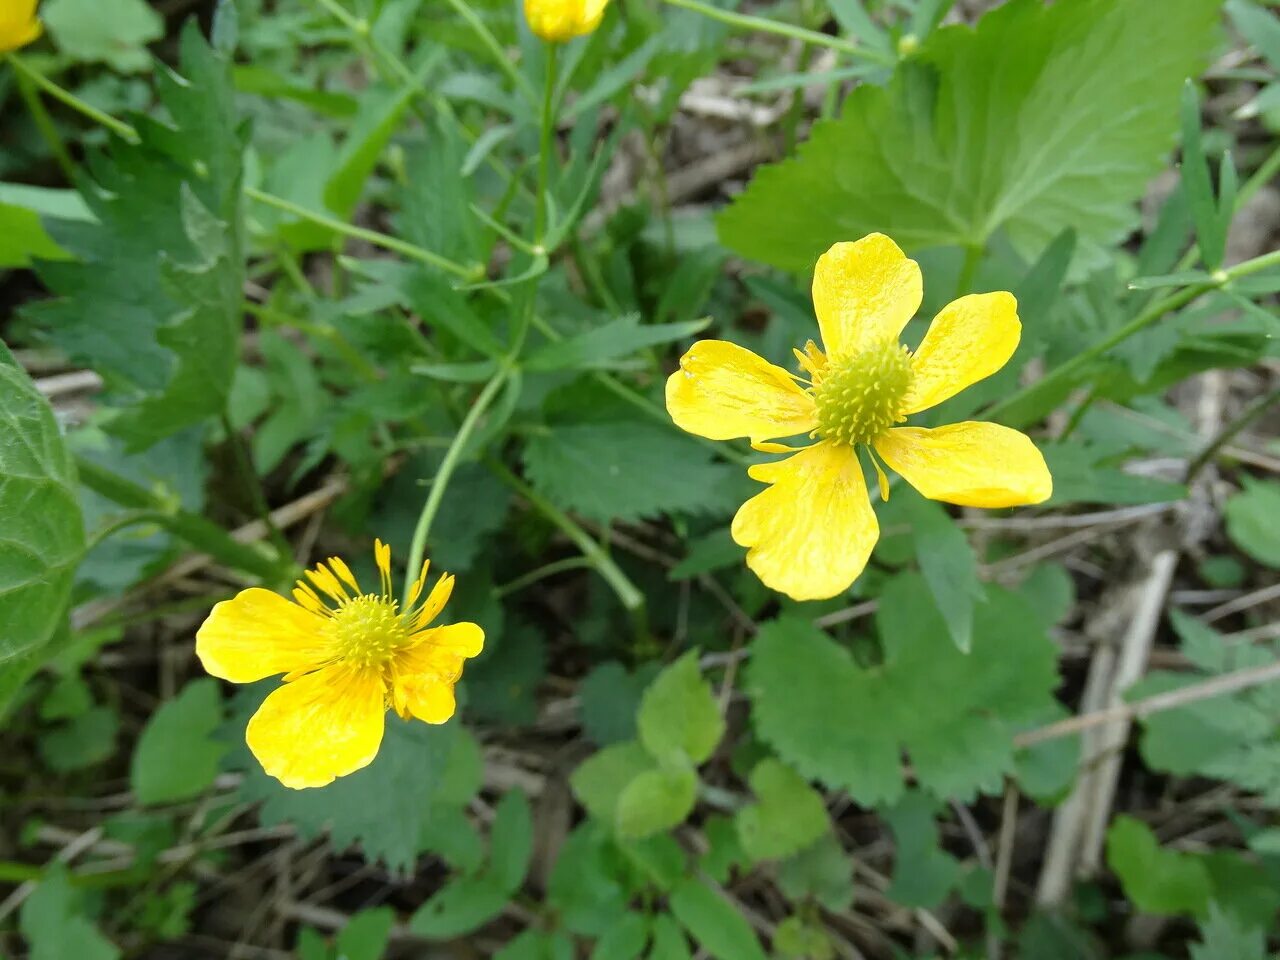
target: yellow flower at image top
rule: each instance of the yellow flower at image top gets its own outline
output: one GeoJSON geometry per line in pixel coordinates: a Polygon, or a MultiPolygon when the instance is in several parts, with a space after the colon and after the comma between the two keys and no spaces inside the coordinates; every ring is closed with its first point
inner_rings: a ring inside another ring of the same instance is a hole
{"type": "Polygon", "coordinates": [[[562,43],[594,31],[600,24],[609,0],[524,0],[525,15],[530,28],[535,35],[549,42],[562,43]]]}
{"type": "Polygon", "coordinates": [[[36,17],[37,0],[0,0],[0,52],[14,51],[31,43],[40,37],[43,29],[40,20],[36,17]]]}
{"type": "Polygon", "coordinates": [[[421,604],[429,567],[425,562],[401,609],[391,592],[390,548],[378,541],[374,552],[381,579],[380,593],[365,593],[346,564],[336,556],[306,572],[310,583],[300,580],[293,591],[294,602],[263,588],[250,588],[215,606],[197,634],[196,652],[208,674],[236,683],[249,683],[282,673],[284,684],[268,696],[247,725],[246,742],[266,772],[290,788],[320,787],[370,764],[380,747],[388,706],[405,719],[413,717],[431,724],[445,723],[455,712],[454,685],[462,674],[464,660],[480,654],[485,634],[474,622],[430,627],[450,597],[455,578],[443,574],[421,604]]]}
{"type": "Polygon", "coordinates": [[[960,505],[993,508],[1040,503],[1052,494],[1052,480],[1042,456],[1026,435],[998,424],[968,421],[931,429],[896,425],[1000,370],[1014,353],[1021,331],[1015,298],[1005,291],[960,297],[939,311],[914,355],[898,342],[900,333],[922,303],[922,279],[919,267],[887,236],[872,234],[859,241],[834,244],[816,263],[812,292],[824,350],[811,341],[796,355],[805,377],[796,376],[731,342],[711,340],[695,342],[665,386],[667,408],[678,427],[716,441],[746,437],[761,451],[792,453],[787,459],[749,467],[749,476],[770,486],[740,507],[730,528],[735,541],[748,549],[747,564],[767,586],[799,600],[824,599],[840,594],[861,574],[880,533],[857,450],[868,448],[878,476],[881,496],[888,498],[888,483],[876,456],[928,498],[960,505]],[[802,434],[818,442],[800,449],[766,441],[802,434]]]}

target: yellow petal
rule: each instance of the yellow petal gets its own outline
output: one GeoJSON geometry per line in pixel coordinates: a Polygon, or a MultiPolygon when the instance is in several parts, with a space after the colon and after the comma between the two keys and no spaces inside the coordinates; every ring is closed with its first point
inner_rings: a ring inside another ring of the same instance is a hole
{"type": "Polygon", "coordinates": [[[411,629],[416,631],[428,626],[443,609],[451,595],[455,582],[455,577],[448,574],[443,574],[432,589],[422,607],[415,616],[412,622],[411,629]]]}
{"type": "Polygon", "coordinates": [[[908,427],[891,429],[875,442],[875,448],[887,465],[900,474],[925,497],[965,506],[995,508],[1040,503],[1052,495],[1052,479],[1041,453],[1024,433],[994,423],[968,421],[931,429],[908,427]]]}
{"type": "Polygon", "coordinates": [[[266,773],[292,788],[320,787],[368,765],[376,755],[383,735],[385,714],[384,687],[379,670],[338,663],[285,684],[269,695],[249,722],[245,739],[266,773]]]}
{"type": "Polygon", "coordinates": [[[680,361],[680,369],[671,375],[666,384],[666,403],[668,412],[679,427],[691,433],[717,440],[747,437],[753,440],[765,440],[811,432],[816,426],[816,410],[812,399],[783,368],[773,365],[746,349],[728,341],[705,340],[696,342],[680,361]]]}
{"type": "Polygon", "coordinates": [[[1021,330],[1016,299],[1008,292],[994,292],[961,297],[944,307],[934,319],[912,360],[912,382],[904,413],[911,414],[936,405],[1001,369],[1014,353],[1019,342],[1021,330]]]}
{"type": "Polygon", "coordinates": [[[452,687],[462,673],[465,659],[478,655],[483,647],[484,631],[475,623],[458,623],[427,630],[411,638],[412,645],[396,654],[392,667],[393,698],[397,712],[404,717],[414,716],[429,723],[443,723],[452,716],[456,708],[452,687]]]}
{"type": "Polygon", "coordinates": [[[36,18],[36,0],[0,0],[4,8],[0,13],[0,53],[16,50],[33,42],[43,34],[42,22],[36,18]]]}
{"type": "Polygon", "coordinates": [[[812,296],[826,351],[834,359],[850,356],[867,344],[895,340],[919,307],[922,299],[922,278],[918,263],[907,258],[901,249],[888,237],[875,233],[854,242],[837,243],[819,258],[813,277],[812,296]]]}
{"type": "Polygon", "coordinates": [[[734,517],[731,530],[734,540],[748,549],[747,564],[766,585],[797,600],[825,599],[845,591],[862,572],[878,536],[878,524],[870,503],[860,463],[852,447],[821,442],[781,461],[751,467],[750,476],[772,486],[745,503],[734,517]]]}
{"type": "Polygon", "coordinates": [[[237,683],[247,683],[273,675],[317,666],[331,659],[334,653],[323,633],[324,619],[275,593],[261,588],[249,588],[231,599],[215,605],[196,635],[196,652],[205,670],[212,675],[237,683]]]}

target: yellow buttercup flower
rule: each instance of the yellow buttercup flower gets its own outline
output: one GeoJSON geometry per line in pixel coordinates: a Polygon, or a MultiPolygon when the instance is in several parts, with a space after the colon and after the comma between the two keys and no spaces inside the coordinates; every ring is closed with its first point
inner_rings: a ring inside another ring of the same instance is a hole
{"type": "Polygon", "coordinates": [[[0,0],[0,53],[16,50],[31,43],[40,37],[43,29],[40,21],[36,16],[37,0],[0,0]]]}
{"type": "Polygon", "coordinates": [[[537,36],[549,42],[562,43],[594,31],[601,22],[608,0],[524,0],[525,15],[531,31],[537,36]]]}
{"type": "Polygon", "coordinates": [[[235,683],[246,683],[284,673],[284,684],[268,696],[248,724],[245,740],[266,772],[291,788],[320,787],[370,764],[380,747],[388,705],[406,720],[412,717],[434,724],[444,723],[455,713],[454,685],[462,673],[464,660],[480,654],[485,636],[478,625],[467,622],[431,627],[450,596],[455,579],[445,573],[419,607],[430,563],[425,563],[401,610],[391,591],[390,548],[378,541],[374,553],[381,577],[380,593],[364,593],[348,566],[336,556],[306,572],[311,584],[299,579],[293,592],[294,602],[263,588],[250,588],[215,606],[197,634],[196,651],[207,673],[235,683]]]}
{"type": "Polygon", "coordinates": [[[889,486],[876,455],[927,498],[961,505],[992,508],[1039,503],[1052,495],[1052,479],[1041,454],[1025,434],[993,423],[967,421],[932,429],[895,426],[909,416],[934,406],[1003,368],[1018,344],[1021,330],[1015,297],[1005,292],[965,295],[941,309],[913,355],[897,339],[923,300],[920,268],[887,236],[872,234],[856,242],[835,244],[817,261],[811,291],[825,351],[810,340],[796,355],[806,380],[732,343],[717,340],[695,342],[666,384],[666,406],[675,423],[688,432],[713,439],[749,438],[758,450],[793,453],[784,460],[752,466],[748,475],[770,486],[742,505],[730,528],[736,543],[748,548],[747,563],[766,585],[799,600],[826,599],[842,592],[862,573],[879,533],[857,450],[869,449],[883,498],[889,486]],[[818,443],[799,449],[765,441],[806,433],[818,443]]]}

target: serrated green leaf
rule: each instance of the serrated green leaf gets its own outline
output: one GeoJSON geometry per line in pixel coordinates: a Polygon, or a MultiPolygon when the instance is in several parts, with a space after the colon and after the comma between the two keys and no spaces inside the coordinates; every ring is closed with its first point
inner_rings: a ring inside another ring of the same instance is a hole
{"type": "Polygon", "coordinates": [[[5,517],[3,534],[0,538],[0,624],[0,662],[5,680],[0,682],[0,716],[22,681],[41,665],[41,654],[63,621],[74,571],[84,551],[84,534],[73,463],[49,404],[0,341],[0,478],[0,516],[5,517]]]}
{"type": "Polygon", "coordinates": [[[605,935],[598,940],[590,955],[591,960],[634,960],[640,956],[648,940],[648,919],[643,915],[629,910],[621,916],[605,935]]]}
{"type": "Polygon", "coordinates": [[[644,664],[632,674],[619,662],[611,661],[594,668],[579,687],[579,701],[584,730],[597,745],[601,746],[636,738],[636,715],[643,693],[653,680],[659,669],[657,664],[644,664]]]}
{"type": "Polygon", "coordinates": [[[69,357],[104,374],[118,413],[108,427],[138,450],[224,410],[237,363],[244,275],[241,204],[243,138],[226,59],[212,51],[192,23],[182,34],[182,78],[164,71],[156,74],[158,93],[169,117],[169,126],[143,117],[138,124],[141,144],[113,141],[109,155],[93,166],[97,182],[86,182],[81,192],[97,223],[48,222],[49,233],[77,262],[41,263],[36,271],[55,297],[25,311],[69,357]]]}
{"type": "Polygon", "coordinates": [[[1273,481],[1259,481],[1246,477],[1243,491],[1227,500],[1224,510],[1228,535],[1238,547],[1257,561],[1273,568],[1280,568],[1280,525],[1276,522],[1280,514],[1280,483],[1273,481]]]}
{"type": "Polygon", "coordinates": [[[917,496],[909,496],[908,510],[918,563],[955,644],[963,652],[968,652],[971,645],[975,602],[985,595],[977,573],[977,564],[967,538],[941,505],[917,496]]]}
{"type": "Polygon", "coordinates": [[[832,833],[827,833],[817,842],[779,864],[777,877],[779,885],[783,892],[794,901],[812,898],[831,911],[842,912],[848,909],[854,898],[853,867],[849,856],[832,833]]]}
{"type": "Polygon", "coordinates": [[[492,876],[483,873],[479,875],[455,877],[429,899],[412,916],[409,926],[413,932],[428,939],[449,940],[472,933],[499,915],[511,896],[492,876]]]}
{"type": "Polygon", "coordinates": [[[117,960],[122,953],[85,918],[78,904],[64,865],[56,862],[44,875],[40,883],[22,905],[18,926],[30,946],[30,960],[117,960]]]}
{"type": "Polygon", "coordinates": [[[1202,861],[1195,856],[1162,848],[1151,830],[1141,821],[1126,815],[1120,815],[1108,829],[1106,849],[1108,864],[1120,879],[1126,895],[1142,911],[1164,915],[1183,913],[1201,914],[1208,908],[1212,887],[1210,877],[1202,861]]]}
{"type": "Polygon", "coordinates": [[[1209,917],[1200,927],[1200,943],[1191,945],[1190,950],[1191,960],[1263,960],[1267,960],[1265,928],[1249,926],[1213,904],[1209,910],[1209,917]]]}
{"type": "Polygon", "coordinates": [[[593,817],[605,824],[614,824],[620,796],[624,788],[641,774],[654,768],[654,760],[637,741],[631,740],[608,746],[587,758],[571,775],[570,784],[575,796],[593,817]]]}
{"type": "Polygon", "coordinates": [[[716,960],[765,960],[765,955],[747,921],[719,894],[698,880],[690,878],[675,888],[669,898],[670,909],[676,918],[703,950],[716,960]]]}
{"type": "Polygon", "coordinates": [[[688,873],[688,857],[680,844],[670,832],[641,840],[622,840],[617,843],[618,850],[636,866],[649,882],[660,891],[667,892],[688,873]]]}
{"type": "Polygon", "coordinates": [[[513,893],[522,886],[533,852],[533,823],[529,803],[522,790],[516,789],[505,793],[496,808],[490,838],[490,858],[489,871],[502,888],[513,893]]]}
{"type": "Polygon", "coordinates": [[[714,461],[714,454],[690,438],[648,421],[620,420],[608,422],[574,423],[552,426],[548,432],[531,437],[524,451],[524,467],[533,486],[557,505],[593,520],[627,522],[667,512],[702,512],[722,506],[724,487],[735,479],[733,467],[714,461]],[[680,470],[663,468],[670,464],[680,464],[680,470]]]}
{"type": "Polygon", "coordinates": [[[121,72],[139,72],[151,68],[151,58],[146,49],[147,44],[162,37],[164,33],[164,19],[143,0],[47,0],[40,13],[61,52],[75,59],[93,62],[104,62],[121,72]]]}
{"type": "Polygon", "coordinates": [[[652,756],[660,760],[685,759],[696,766],[706,761],[714,751],[725,731],[725,724],[709,684],[702,676],[696,651],[690,651],[659,673],[642,698],[637,720],[640,741],[652,756]]]}
{"type": "Polygon", "coordinates": [[[892,883],[886,894],[890,899],[909,907],[935,908],[948,896],[960,878],[961,865],[939,846],[937,827],[934,818],[934,803],[918,791],[903,796],[894,807],[883,813],[895,837],[895,863],[892,883]]]}
{"type": "Polygon", "coordinates": [[[339,850],[358,843],[368,861],[383,860],[391,870],[404,871],[415,862],[426,828],[438,807],[464,807],[479,789],[483,764],[474,737],[456,722],[437,727],[417,721],[403,721],[389,713],[382,743],[374,761],[369,766],[320,789],[292,791],[266,775],[243,745],[243,731],[248,718],[272,686],[270,680],[247,690],[239,697],[225,736],[236,744],[226,764],[245,773],[239,792],[245,802],[263,801],[258,816],[263,825],[290,823],[304,839],[328,834],[331,843],[339,850]]]}
{"type": "Polygon", "coordinates": [[[1076,229],[1082,245],[1095,251],[1119,241],[1137,221],[1133,207],[1173,141],[1181,81],[1199,70],[1212,48],[1219,0],[1083,0],[1045,5],[1036,0],[1012,0],[983,17],[975,30],[962,24],[937,30],[909,60],[899,66],[887,88],[863,85],[853,90],[837,120],[821,122],[795,159],[761,169],[747,191],[719,218],[722,242],[743,255],[790,270],[806,270],[828,245],[883,230],[909,250],[944,245],[982,246],[1001,228],[1023,256],[1034,257],[1067,226],[1076,229]]]}
{"type": "Polygon", "coordinates": [[[618,837],[626,839],[642,839],[673,828],[683,822],[691,813],[696,802],[698,780],[694,770],[683,768],[672,769],[656,768],[641,772],[625,785],[619,795],[614,820],[618,837]]]}
{"type": "Polygon", "coordinates": [[[193,680],[172,700],[162,705],[149,720],[138,741],[133,753],[130,778],[132,788],[139,803],[156,804],[185,800],[199,795],[212,784],[217,774],[219,760],[227,752],[227,745],[212,738],[223,720],[218,684],[212,677],[193,680]]]}
{"type": "Polygon", "coordinates": [[[830,823],[821,795],[796,773],[774,758],[766,758],[752,771],[749,782],[758,802],[740,809],[735,816],[737,831],[744,850],[755,861],[777,859],[795,854],[815,841],[829,829],[830,823]]]}
{"type": "Polygon", "coordinates": [[[842,648],[807,622],[789,618],[764,625],[754,642],[747,685],[754,703],[754,720],[759,735],[804,776],[846,789],[863,804],[894,802],[903,792],[900,752],[906,748],[920,785],[939,797],[971,797],[978,791],[998,792],[1013,769],[1012,729],[1054,703],[1056,649],[1025,600],[1000,588],[990,586],[986,602],[976,607],[973,650],[968,655],[957,651],[921,577],[909,574],[891,580],[882,593],[877,621],[886,659],[882,666],[863,668],[842,648]]]}
{"type": "Polygon", "coordinates": [[[355,913],[335,938],[337,960],[379,960],[383,957],[396,918],[395,911],[387,906],[355,913]]]}

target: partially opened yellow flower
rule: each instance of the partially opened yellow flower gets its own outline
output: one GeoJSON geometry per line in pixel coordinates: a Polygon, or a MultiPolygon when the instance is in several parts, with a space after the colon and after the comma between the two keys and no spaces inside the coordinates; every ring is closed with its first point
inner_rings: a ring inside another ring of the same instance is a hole
{"type": "Polygon", "coordinates": [[[450,597],[455,578],[443,574],[419,608],[430,563],[425,563],[401,610],[391,591],[390,548],[378,541],[374,553],[381,576],[380,593],[364,593],[348,566],[336,556],[306,572],[311,584],[298,580],[293,602],[262,588],[250,588],[215,606],[197,634],[196,651],[207,673],[233,682],[246,683],[283,673],[284,684],[266,698],[247,726],[246,741],[265,771],[290,788],[321,787],[372,762],[380,746],[388,705],[406,720],[413,717],[435,725],[447,721],[455,712],[454,686],[462,672],[464,660],[480,654],[485,634],[474,622],[430,627],[450,597]]]}
{"type": "Polygon", "coordinates": [[[38,39],[42,33],[42,25],[36,14],[37,0],[0,0],[0,53],[16,50],[38,39]]]}
{"type": "Polygon", "coordinates": [[[1052,494],[1052,481],[1042,455],[1024,433],[992,423],[968,421],[932,429],[894,426],[910,415],[928,409],[999,370],[1011,358],[1021,335],[1015,298],[1006,292],[966,295],[941,309],[914,355],[898,342],[899,334],[921,305],[921,271],[888,236],[872,234],[858,241],[833,245],[816,263],[812,294],[825,352],[811,340],[796,355],[807,379],[794,375],[733,343],[715,340],[695,342],[665,386],[668,412],[683,430],[713,439],[749,438],[758,450],[793,453],[784,460],[752,466],[748,475],[771,486],[741,506],[730,529],[736,542],[748,548],[747,563],[766,585],[799,600],[830,598],[844,591],[862,572],[879,534],[857,450],[871,450],[882,497],[888,497],[888,483],[876,455],[927,498],[962,505],[991,508],[1040,503],[1052,494]],[[802,449],[764,442],[800,434],[819,441],[802,449]]]}
{"type": "Polygon", "coordinates": [[[600,24],[609,0],[524,0],[525,15],[530,28],[535,35],[549,42],[562,43],[594,31],[600,24]]]}

